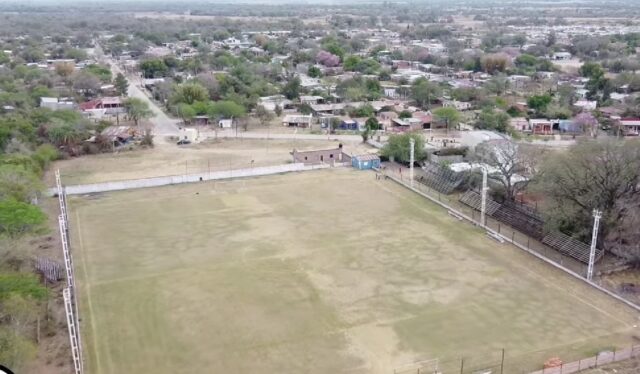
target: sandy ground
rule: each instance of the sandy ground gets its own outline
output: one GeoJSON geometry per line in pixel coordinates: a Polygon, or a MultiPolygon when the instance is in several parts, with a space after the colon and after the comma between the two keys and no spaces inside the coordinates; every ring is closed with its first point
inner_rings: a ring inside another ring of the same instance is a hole
{"type": "MultiPolygon", "coordinates": [[[[54,185],[54,170],[60,169],[64,185],[70,185],[174,175],[189,173],[234,169],[283,164],[292,162],[290,152],[295,148],[301,150],[325,149],[338,147],[339,141],[259,140],[252,139],[236,140],[226,139],[185,146],[177,146],[173,144],[163,144],[150,149],[87,156],[55,162],[45,178],[47,185],[54,185]]],[[[370,150],[368,146],[358,143],[344,143],[345,151],[358,153],[370,150]]]]}
{"type": "Polygon", "coordinates": [[[638,314],[512,247],[489,240],[481,231],[459,222],[434,205],[390,181],[376,181],[373,174],[344,168],[298,174],[131,191],[71,199],[72,241],[76,246],[84,330],[90,373],[154,372],[303,373],[390,373],[401,367],[415,374],[412,362],[438,358],[442,372],[460,372],[460,357],[465,357],[465,373],[497,367],[503,347],[506,351],[506,374],[537,369],[546,358],[558,356],[567,362],[613,346],[629,346],[638,314]]]}

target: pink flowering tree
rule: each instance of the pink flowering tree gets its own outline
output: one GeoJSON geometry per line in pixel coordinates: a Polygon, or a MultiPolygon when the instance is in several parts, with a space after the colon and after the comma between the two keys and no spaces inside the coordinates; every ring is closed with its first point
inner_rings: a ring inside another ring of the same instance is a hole
{"type": "Polygon", "coordinates": [[[338,66],[340,62],[340,58],[337,56],[327,51],[321,50],[316,56],[316,62],[323,65],[327,67],[333,67],[338,66]]]}
{"type": "Polygon", "coordinates": [[[595,137],[597,133],[597,128],[598,122],[596,118],[589,112],[580,112],[573,120],[574,123],[582,127],[583,131],[589,131],[591,136],[595,137]]]}

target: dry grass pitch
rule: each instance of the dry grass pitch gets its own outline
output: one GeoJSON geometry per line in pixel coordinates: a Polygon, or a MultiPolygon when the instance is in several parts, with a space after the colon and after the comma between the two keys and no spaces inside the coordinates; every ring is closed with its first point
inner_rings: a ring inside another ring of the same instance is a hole
{"type": "Polygon", "coordinates": [[[388,373],[408,362],[440,357],[443,368],[459,372],[460,357],[467,357],[466,372],[496,360],[502,347],[507,351],[507,373],[522,373],[524,367],[535,369],[550,355],[572,360],[613,346],[629,344],[638,317],[628,309],[579,282],[508,245],[491,241],[479,230],[455,220],[440,208],[390,181],[376,181],[373,174],[346,169],[113,193],[71,200],[71,218],[76,265],[80,283],[83,334],[90,374],[133,373],[388,373]]]}

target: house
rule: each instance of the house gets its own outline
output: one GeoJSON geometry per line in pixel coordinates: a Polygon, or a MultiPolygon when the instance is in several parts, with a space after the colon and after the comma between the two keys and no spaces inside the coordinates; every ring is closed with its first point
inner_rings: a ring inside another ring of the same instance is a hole
{"type": "Polygon", "coordinates": [[[392,111],[383,111],[378,114],[377,118],[383,129],[386,130],[387,128],[392,126],[392,120],[398,118],[398,114],[396,112],[392,111]]]}
{"type": "Polygon", "coordinates": [[[338,129],[345,130],[355,130],[355,131],[359,130],[359,126],[360,126],[357,120],[353,119],[343,119],[338,126],[338,129]]]}
{"type": "Polygon", "coordinates": [[[522,132],[526,132],[530,131],[529,122],[526,118],[522,117],[516,117],[518,118],[514,118],[510,119],[510,123],[511,127],[518,131],[522,132]]]}
{"type": "Polygon", "coordinates": [[[392,120],[392,125],[394,130],[405,132],[403,131],[413,131],[422,129],[422,120],[415,118],[406,118],[404,119],[396,118],[392,120]]]}
{"type": "Polygon", "coordinates": [[[223,128],[232,128],[233,124],[233,119],[222,119],[218,121],[218,127],[223,128]]]}
{"type": "MultiPolygon", "coordinates": [[[[135,128],[127,126],[110,126],[103,129],[100,135],[106,138],[115,145],[125,144],[129,142],[134,139],[137,134],[135,128]]],[[[89,140],[95,141],[95,138],[89,140]]]]}
{"type": "Polygon", "coordinates": [[[557,52],[552,55],[552,60],[560,61],[569,60],[573,57],[572,56],[571,53],[567,52],[557,52]]]}
{"type": "Polygon", "coordinates": [[[209,117],[205,115],[198,115],[194,117],[193,118],[191,122],[194,125],[201,126],[208,125],[209,123],[209,117]]]}
{"type": "Polygon", "coordinates": [[[430,111],[417,111],[412,114],[412,119],[420,121],[423,130],[424,129],[431,129],[432,124],[433,120],[433,117],[430,111]]]}
{"type": "Polygon", "coordinates": [[[283,119],[283,125],[290,127],[299,127],[306,128],[311,126],[312,119],[311,115],[292,114],[286,115],[283,119]]]}
{"type": "Polygon", "coordinates": [[[615,107],[609,106],[607,107],[602,107],[598,108],[598,112],[600,112],[604,117],[612,119],[619,119],[624,111],[621,109],[615,107]]]}
{"type": "Polygon", "coordinates": [[[583,100],[579,100],[574,103],[574,106],[581,108],[584,110],[595,110],[597,106],[597,101],[583,100]]]}
{"type": "Polygon", "coordinates": [[[551,135],[553,132],[553,126],[552,122],[546,119],[529,119],[529,127],[532,133],[538,135],[551,135]]]}
{"type": "Polygon", "coordinates": [[[321,103],[325,99],[321,96],[300,96],[300,102],[303,104],[309,104],[307,105],[317,104],[321,103]]]}
{"type": "Polygon", "coordinates": [[[457,110],[462,111],[471,109],[472,105],[468,102],[463,102],[455,100],[443,100],[442,104],[444,108],[445,107],[451,107],[456,109],[457,110]]]}
{"type": "Polygon", "coordinates": [[[354,168],[361,170],[365,170],[375,168],[380,168],[380,156],[373,154],[365,154],[361,155],[355,156],[351,158],[351,163],[354,168]]]}
{"type": "Polygon", "coordinates": [[[53,97],[40,97],[40,107],[50,109],[55,111],[59,110],[68,109],[74,109],[75,105],[73,101],[67,100],[61,100],[57,98],[53,97]]]}
{"type": "Polygon", "coordinates": [[[258,105],[263,106],[267,110],[271,111],[275,111],[276,105],[283,109],[292,104],[292,101],[287,99],[284,95],[274,95],[270,96],[260,97],[258,101],[258,105]]]}
{"type": "Polygon", "coordinates": [[[619,120],[619,124],[621,128],[622,133],[627,136],[640,136],[640,118],[623,118],[619,120]]]}
{"type": "Polygon", "coordinates": [[[125,112],[124,102],[118,97],[104,97],[101,98],[82,103],[79,106],[80,110],[83,111],[99,110],[101,109],[106,110],[107,113],[121,113],[125,112]]]}
{"type": "Polygon", "coordinates": [[[351,162],[351,156],[343,152],[342,144],[339,144],[338,148],[322,150],[300,151],[294,149],[291,153],[293,157],[293,162],[296,163],[312,164],[333,163],[337,162],[342,163],[344,162],[349,163],[351,162]]]}

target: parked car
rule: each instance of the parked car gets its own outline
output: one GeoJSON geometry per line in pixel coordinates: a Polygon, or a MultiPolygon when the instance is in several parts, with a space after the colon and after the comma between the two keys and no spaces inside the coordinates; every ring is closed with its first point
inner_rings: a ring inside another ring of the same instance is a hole
{"type": "Polygon", "coordinates": [[[182,139],[180,140],[175,144],[180,145],[186,145],[191,144],[191,141],[187,139],[182,139]]]}

